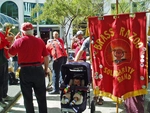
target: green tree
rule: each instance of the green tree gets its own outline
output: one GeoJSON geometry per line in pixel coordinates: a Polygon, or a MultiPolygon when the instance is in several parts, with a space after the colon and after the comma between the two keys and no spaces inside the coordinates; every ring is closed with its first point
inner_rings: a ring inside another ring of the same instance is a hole
{"type": "MultiPolygon", "coordinates": [[[[90,16],[103,15],[103,8],[101,4],[104,4],[103,0],[46,0],[43,7],[40,7],[38,4],[32,11],[32,17],[33,15],[35,16],[37,12],[43,12],[39,14],[38,18],[35,18],[34,21],[39,22],[42,20],[50,20],[57,24],[63,25],[61,26],[64,27],[67,25],[65,24],[69,25],[69,29],[68,27],[67,31],[64,31],[65,36],[64,37],[66,44],[67,47],[67,40],[66,38],[68,34],[70,28],[72,24],[75,25],[79,25],[79,23],[83,22],[86,18],[90,16]]],[[[104,0],[106,1],[108,0],[104,0]]]]}
{"type": "MultiPolygon", "coordinates": [[[[130,13],[131,11],[131,13],[140,12],[148,10],[150,2],[149,0],[128,0],[130,1],[124,0],[118,0],[118,14],[126,13],[130,13]]],[[[111,6],[111,14],[116,14],[117,8],[116,7],[116,3],[112,3],[111,6]]]]}

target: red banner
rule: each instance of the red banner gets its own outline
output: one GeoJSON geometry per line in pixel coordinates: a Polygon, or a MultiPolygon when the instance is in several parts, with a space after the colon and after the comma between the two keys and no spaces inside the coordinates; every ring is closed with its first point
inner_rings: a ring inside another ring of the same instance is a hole
{"type": "Polygon", "coordinates": [[[136,13],[133,18],[128,14],[123,14],[115,16],[104,16],[101,20],[97,17],[92,17],[88,18],[90,35],[91,41],[91,52],[93,72],[93,80],[94,88],[98,88],[100,89],[99,94],[101,96],[106,96],[111,98],[115,101],[120,102],[125,99],[129,97],[145,94],[147,93],[147,86],[148,82],[147,73],[147,56],[146,27],[146,14],[147,13],[144,12],[140,13],[136,13]]]}

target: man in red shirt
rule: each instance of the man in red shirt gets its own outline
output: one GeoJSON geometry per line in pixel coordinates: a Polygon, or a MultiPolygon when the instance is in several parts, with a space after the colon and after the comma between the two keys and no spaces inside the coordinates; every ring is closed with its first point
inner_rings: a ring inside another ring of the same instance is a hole
{"type": "Polygon", "coordinates": [[[66,63],[67,59],[67,55],[66,51],[64,47],[64,41],[60,38],[58,36],[58,32],[56,31],[54,31],[53,34],[54,39],[51,39],[49,40],[47,45],[46,46],[47,49],[50,55],[53,59],[53,81],[54,79],[53,84],[54,90],[49,93],[52,94],[59,94],[59,84],[60,76],[61,76],[60,74],[61,66],[66,63]]]}
{"type": "Polygon", "coordinates": [[[32,90],[34,90],[38,103],[39,113],[47,113],[46,91],[45,80],[45,76],[48,72],[48,61],[49,63],[48,53],[46,49],[45,44],[41,38],[36,38],[33,34],[34,31],[33,28],[32,24],[28,22],[24,22],[21,27],[21,31],[23,36],[20,38],[16,39],[12,46],[9,50],[9,54],[13,56],[16,56],[14,55],[18,54],[18,63],[21,68],[19,76],[20,80],[20,84],[22,93],[24,98],[24,104],[26,109],[26,113],[34,113],[33,98],[32,90]],[[44,70],[41,63],[41,59],[42,55],[44,58],[44,70]]]}
{"type": "MultiPolygon", "coordinates": [[[[73,47],[71,48],[75,50],[75,56],[74,56],[75,58],[77,54],[81,47],[83,42],[84,42],[83,33],[82,31],[78,31],[74,37],[73,37],[71,46],[73,47]]],[[[84,51],[81,56],[79,60],[87,61],[86,60],[86,51],[84,51]]]]}

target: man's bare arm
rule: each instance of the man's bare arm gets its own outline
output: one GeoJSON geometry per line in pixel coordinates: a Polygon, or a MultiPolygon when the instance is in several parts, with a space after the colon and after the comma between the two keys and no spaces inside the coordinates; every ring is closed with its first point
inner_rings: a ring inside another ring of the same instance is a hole
{"type": "Polygon", "coordinates": [[[46,75],[48,74],[48,68],[49,62],[49,58],[50,57],[46,56],[44,58],[44,67],[46,75]]]}
{"type": "Polygon", "coordinates": [[[74,61],[78,61],[82,55],[84,51],[85,50],[79,50],[76,56],[75,57],[74,61]]]}

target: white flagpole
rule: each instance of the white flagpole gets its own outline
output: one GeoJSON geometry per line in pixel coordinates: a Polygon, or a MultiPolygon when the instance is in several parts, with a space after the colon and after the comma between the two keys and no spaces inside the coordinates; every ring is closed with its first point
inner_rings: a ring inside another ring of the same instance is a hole
{"type": "Polygon", "coordinates": [[[134,1],[130,0],[130,13],[133,13],[133,2],[134,1]]]}

